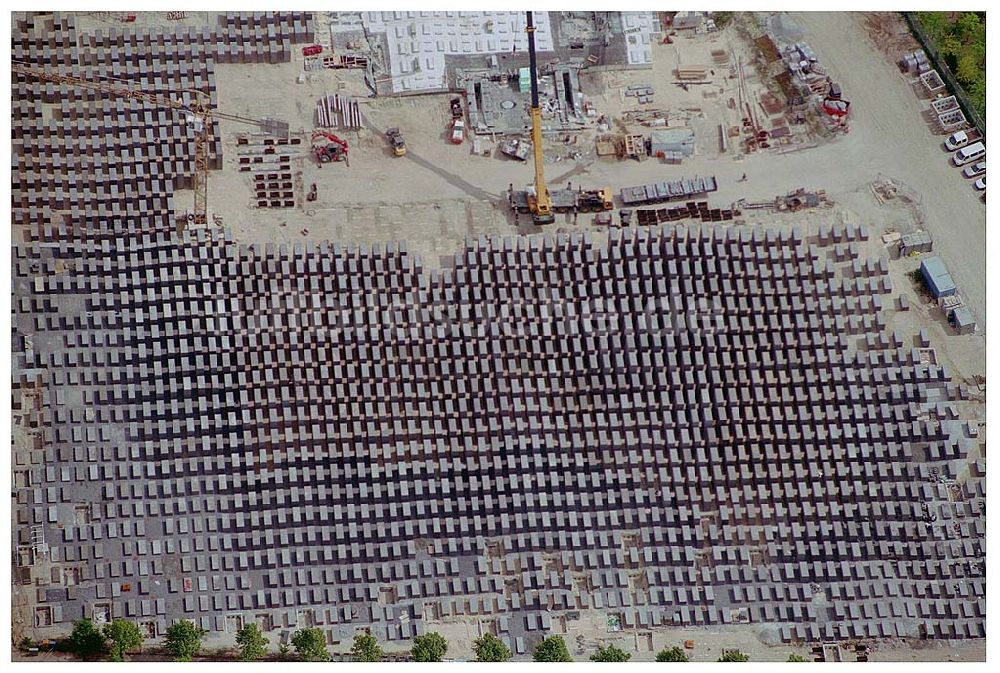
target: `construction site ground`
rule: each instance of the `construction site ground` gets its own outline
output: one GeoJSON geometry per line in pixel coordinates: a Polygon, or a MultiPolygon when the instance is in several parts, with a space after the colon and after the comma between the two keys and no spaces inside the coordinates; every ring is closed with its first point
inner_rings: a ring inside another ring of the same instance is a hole
{"type": "MultiPolygon", "coordinates": [[[[741,157],[734,149],[720,152],[719,125],[737,126],[740,117],[727,101],[739,95],[728,65],[713,70],[712,84],[682,88],[675,84],[674,67],[710,63],[712,50],[728,49],[731,63],[752,56],[746,37],[734,26],[720,33],[676,38],[673,44],[655,45],[653,69],[601,71],[580,78],[585,92],[601,113],[618,120],[637,106],[623,93],[628,85],[647,84],[655,88],[654,103],[643,108],[667,110],[671,125],[685,123],[696,130],[697,154],[678,166],[596,156],[594,131],[546,136],[546,175],[551,186],[621,187],[695,176],[716,175],[720,190],[708,198],[713,207],[726,207],[739,200],[764,201],[800,188],[826,191],[834,206],[793,214],[745,211],[741,221],[762,226],[796,225],[813,234],[822,223],[849,222],[868,225],[872,235],[864,254],[890,255],[880,236],[887,230],[927,229],[980,323],[978,334],[957,337],[948,325],[941,310],[919,293],[909,274],[919,266],[919,257],[894,260],[889,268],[895,288],[910,296],[911,311],[886,311],[891,326],[910,339],[926,328],[937,358],[968,383],[985,372],[985,206],[956,168],[921,114],[921,101],[911,84],[866,32],[864,14],[802,13],[794,15],[820,60],[852,102],[851,133],[826,138],[809,126],[796,129],[796,145],[741,157]],[[889,178],[899,187],[897,198],[880,202],[872,192],[872,183],[889,178]]],[[[227,152],[224,169],[211,175],[210,205],[239,242],[261,244],[332,240],[348,243],[406,240],[428,268],[446,265],[468,236],[538,233],[527,217],[514,218],[507,207],[505,193],[510,184],[521,189],[532,180],[532,166],[501,155],[490,137],[482,137],[478,156],[470,139],[460,145],[449,144],[449,95],[437,94],[396,98],[368,98],[360,71],[331,70],[302,74],[301,60],[253,69],[237,65],[217,66],[220,105],[232,113],[281,118],[306,139],[314,124],[314,102],[325,94],[341,93],[360,97],[367,127],[359,132],[338,132],[351,143],[350,162],[319,167],[305,149],[297,163],[299,190],[317,184],[318,200],[309,204],[299,192],[295,209],[249,209],[249,179],[237,172],[232,151],[227,152]],[[409,148],[406,157],[393,157],[384,130],[399,127],[409,148]]],[[[695,639],[694,660],[715,660],[724,648],[739,648],[756,660],[784,659],[795,649],[767,644],[767,625],[741,625],[718,629],[657,629],[648,634],[608,634],[601,612],[569,624],[567,636],[576,656],[613,641],[636,652],[635,659],[651,659],[659,648],[695,639]]],[[[982,642],[961,642],[945,646],[882,642],[870,658],[980,660],[985,653],[982,642]]],[[[455,658],[471,658],[470,644],[482,628],[476,623],[460,620],[439,624],[455,658]]],[[[545,231],[590,231],[599,238],[608,235],[589,214],[558,215],[557,224],[545,231]]],[[[231,151],[236,134],[253,130],[225,121],[221,127],[226,149],[231,151]]],[[[610,131],[649,132],[649,128],[618,123],[610,131]]],[[[982,402],[973,400],[967,413],[986,420],[982,402]]],[[[765,85],[748,66],[749,86],[763,92],[765,85]]]]}
{"type": "MultiPolygon", "coordinates": [[[[807,41],[851,103],[850,133],[832,138],[804,137],[794,152],[767,151],[741,157],[733,148],[720,153],[717,128],[739,124],[738,114],[726,103],[737,91],[728,66],[717,69],[711,84],[684,90],[673,83],[676,64],[709,64],[712,49],[726,48],[734,59],[751,53],[736,27],[653,47],[654,68],[599,73],[582,78],[584,90],[601,113],[619,118],[634,100],[622,96],[623,88],[638,83],[655,86],[654,108],[667,110],[695,129],[698,152],[680,165],[596,157],[593,132],[546,139],[547,177],[552,186],[621,187],[714,174],[720,189],[707,199],[713,207],[727,207],[738,200],[763,201],[799,188],[824,191],[835,205],[794,214],[744,213],[740,221],[761,226],[798,224],[809,235],[824,223],[846,221],[869,226],[872,236],[863,253],[888,255],[879,237],[887,230],[926,229],[980,324],[975,335],[956,336],[940,311],[921,296],[908,274],[919,266],[919,258],[894,259],[889,268],[895,289],[911,297],[911,311],[887,310],[888,323],[909,338],[926,328],[937,357],[961,380],[985,375],[985,207],[969,181],[964,179],[921,114],[921,102],[908,80],[868,36],[863,13],[794,13],[807,41]],[[880,203],[871,191],[872,182],[890,177],[907,197],[880,203]]],[[[532,165],[503,157],[483,138],[491,156],[473,155],[471,138],[459,146],[448,142],[450,116],[447,94],[370,99],[359,70],[331,70],[303,73],[301,53],[288,64],[254,66],[217,64],[218,105],[228,113],[289,121],[291,132],[307,138],[314,126],[314,105],[322,95],[338,93],[360,97],[367,127],[359,132],[337,132],[350,142],[350,162],[318,166],[305,147],[293,166],[298,174],[295,209],[252,209],[250,179],[236,169],[235,136],[255,130],[231,121],[220,122],[226,162],[209,177],[209,211],[232,231],[236,242],[257,244],[332,241],[355,243],[405,240],[430,269],[447,263],[468,236],[539,233],[527,217],[514,218],[507,207],[505,192],[510,184],[521,189],[532,180],[532,165]],[[398,126],[409,149],[405,157],[394,157],[383,131],[398,126]],[[318,200],[306,203],[303,191],[316,182],[318,200]]],[[[658,649],[694,639],[693,659],[714,661],[725,647],[743,650],[754,660],[784,660],[793,651],[808,657],[808,650],[772,644],[766,624],[733,625],[720,629],[656,629],[649,633],[608,633],[604,614],[596,612],[566,626],[567,642],[578,661],[604,643],[625,644],[638,660],[651,660],[658,649]]],[[[983,660],[985,640],[934,644],[884,641],[873,650],[872,660],[983,660]]],[[[474,621],[440,623],[440,631],[450,642],[449,658],[471,659],[471,643],[482,627],[474,621]]],[[[561,215],[546,232],[589,230],[598,238],[608,233],[594,225],[594,215],[561,215]]],[[[178,191],[174,203],[181,213],[192,206],[192,192],[178,191]]],[[[985,420],[985,404],[974,400],[969,411],[985,420]]],[[[12,602],[31,602],[20,587],[16,586],[12,602]]],[[[762,88],[751,71],[751,86],[762,88]]],[[[20,441],[16,421],[13,441],[20,441]]]]}
{"type": "MultiPolygon", "coordinates": [[[[737,87],[727,68],[718,69],[712,85],[686,91],[673,84],[676,64],[704,62],[712,49],[727,48],[734,58],[750,56],[746,41],[734,26],[717,34],[677,38],[672,45],[655,45],[654,69],[603,72],[585,78],[584,86],[601,112],[617,118],[628,106],[621,90],[633,83],[648,83],[656,88],[654,108],[669,110],[672,118],[682,117],[696,129],[698,152],[680,165],[667,165],[653,158],[641,162],[596,156],[592,133],[546,138],[546,176],[551,186],[621,187],[695,176],[716,175],[720,189],[707,198],[713,207],[727,207],[740,199],[764,201],[798,188],[824,190],[835,205],[832,212],[802,212],[795,219],[808,231],[828,218],[867,224],[875,239],[887,230],[926,229],[980,323],[977,335],[947,339],[976,344],[954,360],[963,375],[984,374],[985,290],[985,207],[971,185],[952,164],[921,114],[921,101],[892,61],[867,37],[862,13],[805,13],[793,15],[826,68],[852,101],[851,132],[834,138],[806,137],[796,146],[741,156],[733,149],[720,153],[717,127],[739,122],[726,103],[737,87]],[[899,186],[899,198],[880,203],[872,193],[871,183],[888,178],[899,186]]],[[[235,122],[221,121],[226,165],[210,177],[210,207],[239,242],[256,243],[332,240],[361,243],[405,239],[429,269],[446,262],[468,236],[537,233],[527,217],[514,218],[507,206],[505,193],[510,184],[520,189],[532,181],[532,165],[505,157],[494,149],[489,156],[473,155],[471,138],[459,146],[447,142],[450,117],[447,95],[368,99],[360,70],[327,70],[303,74],[301,61],[254,67],[219,64],[217,79],[220,104],[227,112],[288,120],[292,132],[307,138],[297,161],[297,207],[288,209],[250,209],[250,178],[236,170],[235,136],[255,129],[235,122]],[[367,127],[359,132],[339,132],[351,145],[350,162],[318,166],[307,151],[308,136],[313,127],[315,100],[333,92],[361,97],[367,127]],[[400,128],[409,149],[405,157],[394,157],[382,132],[391,126],[400,128]],[[318,200],[307,204],[303,192],[316,183],[318,200]]],[[[547,231],[604,231],[595,227],[593,214],[561,214],[547,231]]],[[[177,208],[184,209],[192,193],[177,192],[177,208]]],[[[745,214],[745,221],[772,222],[771,216],[755,218],[745,214]]],[[[480,144],[493,147],[487,136],[480,144]]]]}

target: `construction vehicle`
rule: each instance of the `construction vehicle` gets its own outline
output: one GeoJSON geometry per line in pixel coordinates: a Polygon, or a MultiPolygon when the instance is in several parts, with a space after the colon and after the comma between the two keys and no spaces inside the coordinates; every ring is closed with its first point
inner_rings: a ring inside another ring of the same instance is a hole
{"type": "Polygon", "coordinates": [[[981,140],[983,136],[977,129],[967,129],[951,134],[945,141],[945,148],[949,151],[955,151],[973,142],[981,140]]]}
{"type": "MultiPolygon", "coordinates": [[[[614,206],[613,195],[610,189],[585,190],[584,189],[566,189],[549,191],[549,212],[554,213],[593,212],[612,211],[614,206]]],[[[511,191],[510,207],[519,213],[524,214],[532,214],[533,222],[537,224],[546,224],[554,221],[554,216],[546,222],[540,222],[532,208],[532,198],[534,194],[530,191],[511,191]]]]}
{"type": "Polygon", "coordinates": [[[531,99],[530,115],[531,119],[531,141],[533,152],[535,175],[533,189],[515,192],[512,187],[509,191],[510,207],[521,213],[530,213],[534,224],[539,225],[554,223],[556,212],[609,211],[613,209],[613,196],[611,190],[607,188],[592,190],[575,190],[569,189],[550,192],[545,182],[544,175],[541,117],[535,46],[535,27],[533,23],[533,13],[529,11],[526,15],[526,28],[528,40],[531,99]]]}
{"type": "Polygon", "coordinates": [[[461,99],[456,97],[450,100],[450,106],[451,114],[453,119],[460,119],[464,117],[461,99]]]}
{"type": "Polygon", "coordinates": [[[450,141],[454,144],[461,144],[464,140],[464,119],[453,119],[452,123],[450,141]]]}
{"type": "Polygon", "coordinates": [[[406,156],[407,148],[398,128],[391,128],[386,131],[386,135],[391,145],[394,156],[399,157],[406,156]]]}
{"type": "Polygon", "coordinates": [[[115,81],[98,81],[44,71],[22,63],[11,62],[12,72],[58,85],[65,84],[95,91],[126,100],[136,100],[154,107],[170,108],[184,113],[188,128],[193,132],[195,144],[194,162],[195,170],[193,177],[194,189],[194,207],[188,221],[197,225],[207,224],[207,198],[209,159],[209,144],[215,119],[224,119],[254,125],[264,129],[270,126],[270,122],[226,113],[210,108],[208,95],[198,90],[184,90],[188,97],[171,98],[167,96],[126,87],[115,81]]]}
{"type": "Polygon", "coordinates": [[[329,132],[317,130],[312,134],[312,151],[318,163],[322,166],[323,164],[344,161],[349,165],[349,157],[348,159],[349,147],[347,141],[329,132]]]}

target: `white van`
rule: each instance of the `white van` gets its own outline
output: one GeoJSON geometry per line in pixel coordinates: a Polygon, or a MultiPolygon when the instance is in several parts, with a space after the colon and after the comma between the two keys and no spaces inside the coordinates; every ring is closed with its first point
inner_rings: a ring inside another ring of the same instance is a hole
{"type": "Polygon", "coordinates": [[[961,166],[972,161],[977,160],[984,157],[986,151],[984,143],[980,142],[976,142],[957,151],[954,155],[953,161],[956,166],[961,166]]]}

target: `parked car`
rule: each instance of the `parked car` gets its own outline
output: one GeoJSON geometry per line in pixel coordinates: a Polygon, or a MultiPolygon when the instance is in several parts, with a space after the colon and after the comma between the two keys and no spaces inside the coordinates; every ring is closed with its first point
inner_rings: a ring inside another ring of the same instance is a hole
{"type": "Polygon", "coordinates": [[[984,176],[977,180],[974,184],[975,189],[981,191],[985,191],[986,187],[986,177],[984,176]]]}
{"type": "Polygon", "coordinates": [[[454,119],[452,123],[451,142],[455,144],[461,144],[464,139],[464,120],[460,119],[454,119]]]}
{"type": "Polygon", "coordinates": [[[953,161],[956,166],[961,166],[973,161],[984,158],[986,150],[984,142],[977,142],[960,149],[954,154],[953,161]]]}
{"type": "Polygon", "coordinates": [[[982,139],[982,134],[976,129],[967,129],[955,133],[951,135],[946,139],[945,144],[946,149],[950,151],[955,151],[971,143],[982,139]]]}
{"type": "Polygon", "coordinates": [[[966,167],[963,171],[963,175],[967,178],[972,178],[984,173],[986,170],[986,161],[980,161],[966,167]]]}

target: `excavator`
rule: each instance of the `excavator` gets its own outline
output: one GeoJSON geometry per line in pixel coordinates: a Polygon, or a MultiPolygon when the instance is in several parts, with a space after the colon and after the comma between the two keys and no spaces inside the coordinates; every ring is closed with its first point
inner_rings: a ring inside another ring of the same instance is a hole
{"type": "Polygon", "coordinates": [[[537,225],[543,225],[555,223],[555,212],[602,211],[609,211],[613,209],[613,195],[609,187],[596,190],[574,190],[570,189],[550,191],[545,182],[544,174],[541,117],[537,71],[537,60],[535,48],[535,27],[533,21],[533,12],[529,11],[526,14],[526,29],[528,41],[531,99],[530,118],[535,177],[533,190],[516,191],[509,189],[510,206],[518,212],[531,214],[532,222],[537,225]]]}

